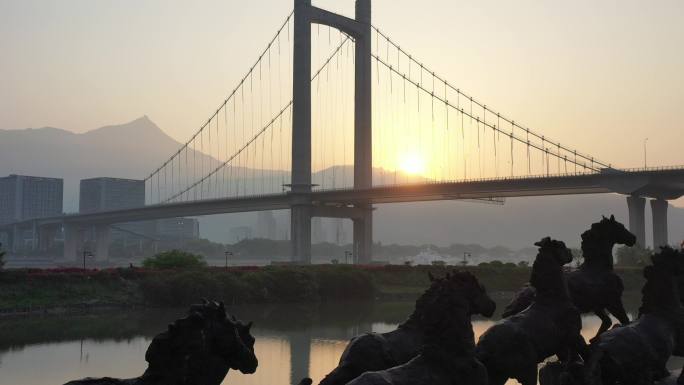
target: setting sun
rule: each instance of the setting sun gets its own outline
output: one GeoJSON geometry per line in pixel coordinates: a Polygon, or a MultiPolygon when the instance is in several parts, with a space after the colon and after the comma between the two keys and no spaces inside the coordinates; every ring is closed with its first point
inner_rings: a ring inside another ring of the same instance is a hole
{"type": "Polygon", "coordinates": [[[423,174],[425,171],[425,162],[422,156],[414,152],[404,154],[400,162],[400,169],[405,172],[411,174],[423,174]]]}

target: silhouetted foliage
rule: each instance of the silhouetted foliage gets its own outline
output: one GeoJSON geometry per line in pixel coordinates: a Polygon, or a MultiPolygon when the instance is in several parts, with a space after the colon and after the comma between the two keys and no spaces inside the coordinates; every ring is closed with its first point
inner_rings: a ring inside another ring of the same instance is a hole
{"type": "Polygon", "coordinates": [[[179,250],[170,250],[172,251],[163,252],[149,258],[146,258],[143,262],[143,266],[147,268],[166,269],[186,269],[203,267],[207,265],[202,256],[179,250]]]}
{"type": "Polygon", "coordinates": [[[625,246],[618,248],[616,253],[617,261],[618,266],[630,267],[645,266],[650,264],[650,256],[653,251],[649,248],[644,248],[638,244],[633,245],[635,246],[629,247],[625,246]]]}

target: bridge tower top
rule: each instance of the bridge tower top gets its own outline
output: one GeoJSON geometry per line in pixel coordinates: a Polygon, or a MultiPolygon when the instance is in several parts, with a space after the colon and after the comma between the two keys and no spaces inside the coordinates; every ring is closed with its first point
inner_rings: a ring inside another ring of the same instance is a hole
{"type": "Polygon", "coordinates": [[[355,86],[354,109],[354,186],[358,188],[369,188],[372,184],[372,108],[371,99],[372,95],[371,80],[371,0],[356,0],[356,15],[353,19],[313,6],[310,0],[294,0],[294,7],[293,94],[292,173],[292,191],[302,193],[311,192],[311,25],[315,23],[329,26],[338,29],[355,40],[355,86]]]}

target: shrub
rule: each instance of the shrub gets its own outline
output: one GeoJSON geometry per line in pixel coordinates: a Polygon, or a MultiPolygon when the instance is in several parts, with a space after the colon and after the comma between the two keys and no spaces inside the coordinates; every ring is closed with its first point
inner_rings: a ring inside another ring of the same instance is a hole
{"type": "Polygon", "coordinates": [[[637,244],[632,247],[625,246],[619,247],[616,253],[617,261],[617,265],[626,267],[645,266],[651,264],[650,257],[651,253],[652,255],[652,250],[648,248],[644,248],[637,244]]]}
{"type": "Polygon", "coordinates": [[[338,267],[334,268],[327,268],[319,270],[316,276],[317,284],[321,299],[325,301],[340,300],[352,300],[369,299],[373,298],[376,292],[376,287],[372,277],[368,272],[353,268],[338,267]]]}
{"type": "Polygon", "coordinates": [[[156,305],[171,306],[184,306],[189,303],[193,303],[202,298],[217,298],[222,291],[220,280],[219,281],[205,271],[199,270],[193,270],[167,274],[157,274],[143,279],[140,285],[144,297],[148,303],[156,305]]]}
{"type": "Polygon", "coordinates": [[[206,266],[206,262],[204,261],[202,256],[178,250],[172,250],[156,254],[155,256],[147,258],[143,261],[143,266],[147,268],[164,269],[182,269],[197,268],[206,266]]]}

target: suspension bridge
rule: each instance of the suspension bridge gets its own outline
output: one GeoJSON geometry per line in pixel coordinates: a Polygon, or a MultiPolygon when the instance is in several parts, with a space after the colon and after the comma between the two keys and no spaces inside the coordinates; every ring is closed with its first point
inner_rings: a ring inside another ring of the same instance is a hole
{"type": "Polygon", "coordinates": [[[509,197],[600,193],[627,194],[631,229],[645,246],[645,200],[650,197],[654,219],[654,244],[667,244],[667,201],[684,195],[684,167],[629,170],[621,169],[542,134],[504,114],[471,95],[431,69],[371,22],[371,0],[357,0],[354,19],[313,6],[310,0],[295,0],[293,9],[235,87],[187,141],[145,177],[145,207],[43,218],[3,226],[3,230],[12,234],[27,226],[34,229],[35,245],[42,245],[58,225],[65,229],[64,257],[72,260],[83,246],[83,230],[95,228],[96,256],[106,256],[111,225],[120,223],[163,218],[267,210],[291,210],[290,236],[292,260],[307,264],[311,257],[311,218],[316,217],[344,218],[353,220],[353,258],[362,263],[372,260],[372,222],[374,205],[401,202],[465,199],[494,200],[509,197]]]}

